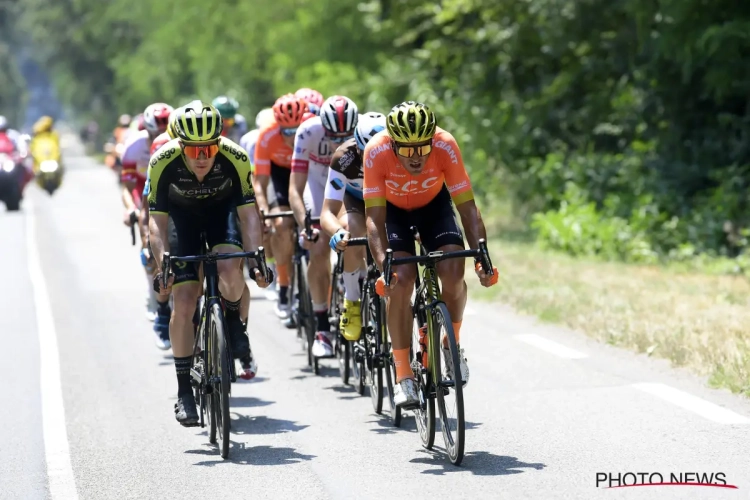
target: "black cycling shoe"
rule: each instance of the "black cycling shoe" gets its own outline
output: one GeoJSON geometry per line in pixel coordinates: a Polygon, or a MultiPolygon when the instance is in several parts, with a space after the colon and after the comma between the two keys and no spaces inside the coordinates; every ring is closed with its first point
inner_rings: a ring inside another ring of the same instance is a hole
{"type": "Polygon", "coordinates": [[[177,403],[175,403],[175,418],[180,424],[187,427],[196,426],[199,424],[199,418],[194,397],[192,393],[189,393],[178,397],[177,403]]]}
{"type": "Polygon", "coordinates": [[[247,356],[250,351],[250,346],[245,324],[239,319],[234,320],[230,319],[227,319],[227,323],[229,331],[229,335],[231,340],[231,347],[233,358],[238,359],[247,356]]]}

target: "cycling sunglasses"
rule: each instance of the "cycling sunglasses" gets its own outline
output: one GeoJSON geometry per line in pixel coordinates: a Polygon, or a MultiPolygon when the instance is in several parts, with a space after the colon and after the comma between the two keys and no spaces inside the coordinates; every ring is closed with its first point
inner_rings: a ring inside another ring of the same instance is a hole
{"type": "Polygon", "coordinates": [[[415,153],[420,157],[426,156],[431,153],[432,148],[432,144],[414,145],[400,145],[394,141],[393,143],[394,149],[397,155],[404,157],[409,158],[413,157],[415,153]]]}
{"type": "Polygon", "coordinates": [[[298,127],[293,127],[295,128],[281,128],[281,134],[286,137],[290,137],[295,135],[297,131],[298,127]]]}
{"type": "Polygon", "coordinates": [[[193,159],[201,159],[201,154],[205,155],[205,158],[212,158],[218,153],[219,149],[218,143],[214,143],[197,145],[183,144],[182,149],[186,157],[193,159]]]}
{"type": "Polygon", "coordinates": [[[326,139],[335,144],[340,144],[353,137],[353,135],[348,133],[340,134],[332,134],[326,133],[325,135],[326,139]]]}

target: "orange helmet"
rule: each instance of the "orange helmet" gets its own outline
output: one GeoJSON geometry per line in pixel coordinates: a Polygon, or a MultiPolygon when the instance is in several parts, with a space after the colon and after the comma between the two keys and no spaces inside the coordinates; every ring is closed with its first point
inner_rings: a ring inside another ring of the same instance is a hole
{"type": "Polygon", "coordinates": [[[304,114],[308,111],[308,106],[305,100],[292,94],[287,94],[277,99],[273,106],[274,118],[281,128],[293,128],[297,127],[302,123],[304,114]]]}

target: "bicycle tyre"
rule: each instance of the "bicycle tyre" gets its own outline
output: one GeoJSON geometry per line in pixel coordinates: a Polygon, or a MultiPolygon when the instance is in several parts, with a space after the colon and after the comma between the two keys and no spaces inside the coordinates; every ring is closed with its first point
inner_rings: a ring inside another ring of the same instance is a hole
{"type": "Polygon", "coordinates": [[[371,359],[370,382],[370,395],[373,408],[376,414],[381,414],[383,407],[383,360],[386,359],[382,356],[388,352],[384,350],[387,343],[387,335],[385,319],[385,305],[383,299],[375,294],[373,302],[368,306],[371,310],[373,321],[373,339],[380,339],[380,342],[375,341],[375,348],[368,347],[368,353],[373,353],[378,355],[378,363],[371,359]]]}
{"type": "MultiPolygon", "coordinates": [[[[450,355],[452,359],[454,368],[454,376],[460,379],[453,382],[453,386],[449,388],[443,388],[440,383],[436,384],[436,391],[440,415],[441,427],[446,449],[451,463],[457,466],[463,461],[465,442],[465,422],[463,392],[463,385],[461,381],[460,364],[460,357],[449,313],[445,304],[441,302],[433,310],[434,325],[438,328],[438,332],[444,328],[447,336],[450,355]],[[455,431],[451,431],[453,427],[447,411],[445,399],[450,390],[454,391],[456,408],[455,423],[455,431]]],[[[444,382],[442,371],[436,371],[440,377],[440,382],[444,382]]],[[[435,347],[440,349],[440,344],[435,347]]],[[[436,340],[440,342],[440,337],[436,340]]]]}
{"type": "Polygon", "coordinates": [[[205,335],[205,346],[204,359],[206,368],[204,375],[203,387],[206,393],[206,398],[207,416],[209,423],[209,441],[212,445],[217,443],[217,419],[216,415],[217,401],[217,396],[213,386],[213,381],[217,370],[214,364],[214,359],[213,352],[217,347],[210,329],[209,317],[202,318],[203,324],[203,329],[202,334],[205,335]]]}
{"type": "Polygon", "coordinates": [[[366,349],[366,343],[362,346],[362,342],[361,338],[359,341],[355,342],[348,341],[350,349],[351,375],[354,381],[355,389],[360,396],[364,395],[365,390],[367,373],[366,372],[366,363],[363,361],[357,361],[355,353],[357,349],[366,349]]]}
{"type": "Polygon", "coordinates": [[[312,306],[307,285],[307,279],[306,275],[307,269],[307,265],[303,256],[298,264],[297,275],[298,293],[299,297],[298,316],[298,327],[301,331],[307,353],[308,366],[313,368],[314,362],[312,354],[312,343],[314,340],[314,331],[311,336],[310,320],[312,319],[312,306]]]}
{"type": "Polygon", "coordinates": [[[332,274],[331,291],[329,299],[329,321],[338,363],[338,368],[343,385],[349,385],[349,380],[352,372],[351,367],[352,352],[350,344],[343,336],[340,329],[340,320],[343,307],[343,296],[340,284],[340,277],[335,267],[332,274]]]}
{"type": "MultiPolygon", "coordinates": [[[[424,403],[424,407],[420,407],[414,410],[417,427],[423,447],[429,450],[433,448],[435,437],[436,428],[435,409],[435,397],[432,393],[435,384],[432,379],[431,370],[424,369],[422,363],[416,359],[413,347],[410,351],[410,359],[413,359],[412,366],[417,384],[417,390],[420,397],[424,403]]],[[[412,339],[412,346],[418,345],[418,337],[412,339]]],[[[439,372],[439,365],[435,367],[439,372]]],[[[418,332],[417,328],[414,332],[418,332]]]]}
{"type": "Polygon", "coordinates": [[[395,367],[393,361],[393,356],[390,344],[390,341],[385,345],[385,349],[388,354],[385,364],[385,369],[387,393],[390,407],[390,414],[393,426],[398,428],[401,424],[402,416],[402,410],[395,405],[394,397],[395,367]]]}
{"type": "Polygon", "coordinates": [[[217,396],[216,406],[217,422],[221,442],[220,449],[222,458],[227,459],[229,452],[231,420],[229,411],[230,385],[230,372],[229,355],[226,342],[223,313],[219,304],[212,304],[211,309],[211,329],[216,348],[211,351],[214,358],[214,365],[219,371],[218,375],[219,379],[217,386],[213,388],[217,396]]]}

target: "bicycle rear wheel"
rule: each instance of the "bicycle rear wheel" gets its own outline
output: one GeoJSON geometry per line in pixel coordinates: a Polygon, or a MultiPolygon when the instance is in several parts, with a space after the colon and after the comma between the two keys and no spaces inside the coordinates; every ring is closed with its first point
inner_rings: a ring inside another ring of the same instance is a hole
{"type": "Polygon", "coordinates": [[[219,304],[212,304],[211,309],[211,318],[210,325],[212,344],[211,354],[213,358],[212,364],[217,371],[214,378],[215,382],[213,389],[215,402],[216,421],[221,441],[220,446],[221,455],[225,460],[228,456],[229,450],[231,419],[229,411],[230,385],[230,361],[226,342],[223,313],[219,304]]]}
{"type": "Polygon", "coordinates": [[[372,355],[369,381],[370,385],[369,390],[374,411],[378,414],[382,413],[384,388],[383,385],[383,372],[384,362],[388,353],[385,349],[387,345],[387,334],[385,320],[385,304],[382,298],[375,295],[372,300],[368,301],[367,306],[370,310],[373,333],[371,338],[372,344],[368,346],[368,352],[372,355]]]}
{"type": "Polygon", "coordinates": [[[436,384],[438,407],[440,414],[441,427],[447,453],[451,462],[455,465],[459,465],[463,461],[465,442],[465,423],[463,393],[463,386],[460,370],[460,357],[449,313],[444,303],[439,303],[433,310],[433,323],[437,332],[433,340],[437,343],[432,348],[441,350],[441,341],[443,332],[447,337],[449,352],[454,369],[453,380],[448,379],[443,370],[435,370],[440,379],[436,384]]]}
{"type": "Polygon", "coordinates": [[[312,312],[312,305],[307,284],[307,264],[306,260],[303,256],[297,266],[297,282],[299,299],[298,308],[298,331],[302,336],[307,354],[307,358],[308,366],[312,367],[314,363],[312,352],[312,346],[314,339],[314,329],[310,324],[314,318],[312,312]]]}

